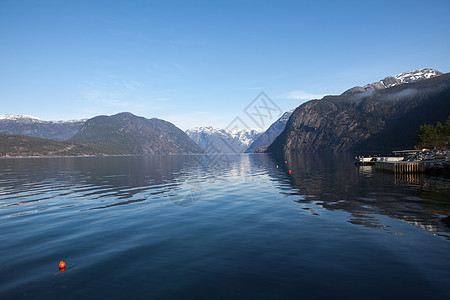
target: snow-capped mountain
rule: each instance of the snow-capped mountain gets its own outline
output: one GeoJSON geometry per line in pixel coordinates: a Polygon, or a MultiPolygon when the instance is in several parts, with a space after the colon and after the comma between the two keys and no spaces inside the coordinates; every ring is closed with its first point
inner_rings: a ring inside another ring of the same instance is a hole
{"type": "Polygon", "coordinates": [[[6,114],[2,114],[1,116],[0,114],[0,121],[12,121],[33,123],[34,122],[41,122],[43,121],[39,118],[33,116],[25,115],[6,114]]]}
{"type": "MultiPolygon", "coordinates": [[[[413,147],[418,128],[424,124],[434,124],[438,121],[442,123],[448,118],[450,110],[450,73],[413,82],[398,85],[388,88],[351,95],[326,96],[319,100],[311,100],[300,105],[292,114],[283,131],[265,151],[269,153],[305,153],[330,152],[387,153],[397,149],[409,149],[413,147]]],[[[405,80],[418,71],[410,74],[399,74],[398,78],[405,80]]]]}
{"type": "Polygon", "coordinates": [[[362,87],[358,86],[352,88],[344,92],[343,95],[348,94],[353,94],[367,91],[371,91],[383,89],[391,87],[402,84],[410,83],[442,75],[443,73],[433,69],[425,68],[402,73],[392,76],[387,77],[379,81],[374,83],[368,84],[362,87]]]}
{"type": "Polygon", "coordinates": [[[25,122],[34,123],[58,123],[56,124],[63,123],[74,123],[82,121],[86,121],[88,119],[76,120],[70,120],[48,121],[40,119],[40,118],[28,115],[5,114],[4,114],[0,114],[0,121],[4,120],[9,121],[15,121],[25,123],[25,122]]]}
{"type": "MultiPolygon", "coordinates": [[[[400,83],[409,83],[420,80],[427,79],[438,76],[444,74],[434,69],[427,68],[425,69],[420,69],[402,73],[399,74],[394,76],[400,83]]],[[[393,85],[389,85],[391,86],[395,85],[394,83],[393,85]]]]}
{"type": "Polygon", "coordinates": [[[210,126],[198,127],[186,130],[186,134],[192,139],[204,150],[208,153],[243,153],[247,148],[264,130],[260,129],[251,129],[233,130],[233,131],[222,129],[214,128],[210,126]]]}
{"type": "Polygon", "coordinates": [[[67,140],[74,136],[82,127],[86,120],[55,121],[46,121],[36,117],[25,115],[4,114],[0,116],[0,133],[23,135],[28,136],[45,138],[57,140],[67,140]]]}
{"type": "Polygon", "coordinates": [[[284,129],[289,118],[291,116],[295,109],[286,112],[276,121],[263,133],[258,136],[253,142],[245,151],[247,153],[261,152],[261,151],[266,149],[284,129]]]}

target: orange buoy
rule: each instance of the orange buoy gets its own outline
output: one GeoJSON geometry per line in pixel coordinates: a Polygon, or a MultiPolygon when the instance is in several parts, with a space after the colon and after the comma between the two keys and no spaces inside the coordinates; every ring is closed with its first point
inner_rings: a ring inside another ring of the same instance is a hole
{"type": "Polygon", "coordinates": [[[291,170],[289,170],[288,173],[291,174],[291,170]]]}
{"type": "Polygon", "coordinates": [[[60,261],[59,266],[60,269],[64,269],[66,267],[66,263],[64,261],[60,261]]]}

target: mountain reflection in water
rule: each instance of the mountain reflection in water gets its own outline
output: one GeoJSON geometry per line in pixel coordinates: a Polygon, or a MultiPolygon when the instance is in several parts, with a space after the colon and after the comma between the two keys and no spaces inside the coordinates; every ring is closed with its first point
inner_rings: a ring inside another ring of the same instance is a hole
{"type": "Polygon", "coordinates": [[[332,298],[361,299],[368,295],[373,298],[404,298],[437,299],[450,297],[450,264],[448,257],[450,246],[450,228],[440,220],[449,215],[449,182],[445,179],[425,177],[415,178],[401,178],[366,167],[355,167],[352,156],[331,154],[272,156],[263,154],[247,155],[219,155],[103,157],[77,158],[0,159],[0,299],[111,299],[115,298],[146,299],[324,299],[332,298]],[[58,271],[58,264],[63,259],[68,266],[64,272],[58,271]]]}
{"type": "MultiPolygon", "coordinates": [[[[350,213],[352,217],[349,222],[366,226],[388,229],[389,225],[383,223],[382,219],[377,216],[380,215],[401,220],[416,227],[450,238],[449,229],[442,221],[443,217],[450,216],[450,180],[445,178],[426,177],[422,174],[392,174],[375,170],[374,166],[353,166],[353,156],[349,154],[287,154],[283,156],[272,156],[273,162],[282,167],[283,171],[292,170],[292,175],[288,177],[289,188],[285,192],[290,195],[295,194],[302,196],[296,202],[305,206],[304,209],[317,213],[315,207],[319,207],[329,210],[344,210],[350,213]]],[[[279,178],[278,172],[271,169],[273,178],[279,178]]]]}

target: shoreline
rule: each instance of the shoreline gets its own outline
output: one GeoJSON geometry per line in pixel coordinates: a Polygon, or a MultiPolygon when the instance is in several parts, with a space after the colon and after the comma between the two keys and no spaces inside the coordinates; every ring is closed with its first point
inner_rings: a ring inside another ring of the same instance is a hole
{"type": "Polygon", "coordinates": [[[112,154],[108,154],[86,155],[78,155],[56,156],[6,156],[0,157],[0,160],[24,159],[35,159],[56,158],[80,158],[113,157],[124,157],[143,156],[141,157],[150,156],[168,156],[183,155],[187,156],[193,155],[191,156],[204,155],[208,155],[205,153],[194,153],[192,154],[150,154],[146,155],[136,154],[120,154],[116,155],[112,154]]]}

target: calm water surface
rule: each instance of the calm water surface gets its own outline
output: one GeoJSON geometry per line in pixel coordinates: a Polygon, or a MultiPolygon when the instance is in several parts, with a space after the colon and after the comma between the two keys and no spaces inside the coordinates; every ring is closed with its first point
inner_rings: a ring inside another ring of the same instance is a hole
{"type": "Polygon", "coordinates": [[[450,181],[445,179],[417,177],[401,177],[375,171],[372,167],[355,167],[349,155],[304,155],[277,157],[261,155],[221,156],[176,156],[20,159],[0,160],[0,299],[109,299],[113,298],[160,299],[305,299],[313,298],[382,299],[404,298],[423,299],[449,298],[450,294],[450,229],[442,219],[450,214],[450,181]],[[65,260],[68,266],[62,274],[57,267],[60,260],[65,260]]]}

